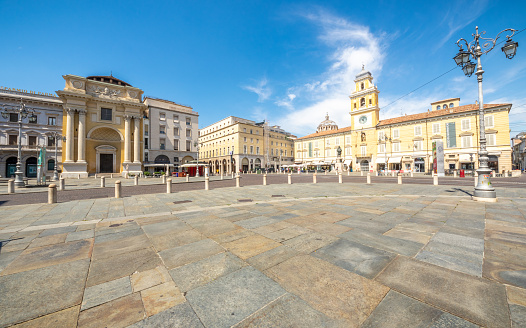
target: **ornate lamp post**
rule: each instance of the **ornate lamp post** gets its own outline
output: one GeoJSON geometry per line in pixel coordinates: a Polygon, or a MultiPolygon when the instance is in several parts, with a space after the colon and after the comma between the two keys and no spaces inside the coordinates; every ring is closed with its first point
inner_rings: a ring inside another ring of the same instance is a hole
{"type": "Polygon", "coordinates": [[[197,162],[196,173],[195,177],[199,177],[199,152],[200,146],[199,148],[199,143],[196,139],[196,141],[194,141],[194,147],[196,147],[197,153],[197,162]]]}
{"type": "Polygon", "coordinates": [[[6,119],[10,117],[10,114],[17,114],[18,118],[19,131],[18,132],[18,150],[16,167],[15,176],[15,187],[25,187],[22,175],[21,166],[21,153],[22,145],[21,141],[22,131],[22,120],[29,116],[30,118],[34,117],[33,109],[27,108],[25,104],[23,103],[21,98],[20,107],[16,108],[6,108],[5,106],[1,113],[2,117],[6,119]]]}
{"type": "Polygon", "coordinates": [[[465,75],[469,77],[475,72],[477,76],[478,84],[479,115],[480,129],[479,170],[477,170],[478,176],[478,181],[474,193],[475,199],[485,201],[493,201],[496,197],[496,190],[491,186],[490,176],[491,170],[488,166],[488,153],[486,149],[485,127],[484,116],[482,81],[484,72],[481,65],[481,56],[491,51],[495,46],[497,41],[502,33],[507,31],[511,32],[511,35],[506,35],[507,41],[505,45],[501,48],[507,58],[511,59],[515,56],[518,44],[511,39],[517,30],[508,28],[498,33],[494,39],[481,37],[487,32],[483,31],[480,35],[477,26],[475,34],[471,34],[475,39],[468,43],[463,37],[456,42],[460,49],[458,54],[453,58],[458,66],[461,66],[465,75]],[[477,63],[471,62],[470,57],[477,61],[477,63]],[[467,49],[463,49],[464,44],[467,49]]]}

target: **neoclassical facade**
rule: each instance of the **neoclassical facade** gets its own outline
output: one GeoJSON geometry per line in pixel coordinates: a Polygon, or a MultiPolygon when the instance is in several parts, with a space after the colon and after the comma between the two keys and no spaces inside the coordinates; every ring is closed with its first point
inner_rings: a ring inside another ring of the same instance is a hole
{"type": "Polygon", "coordinates": [[[146,107],[142,102],[143,91],[133,86],[112,76],[95,76],[83,77],[72,75],[65,75],[65,89],[56,92],[63,103],[63,133],[65,137],[64,158],[62,172],[62,177],[86,177],[91,173],[109,173],[138,174],[142,172],[141,154],[142,134],[141,123],[146,107]]]}
{"type": "MultiPolygon", "coordinates": [[[[355,87],[351,95],[350,126],[338,129],[324,129],[296,140],[295,145],[296,163],[313,167],[334,166],[337,156],[338,146],[342,149],[342,158],[345,168],[357,171],[398,171],[431,172],[433,164],[433,141],[443,142],[445,155],[444,166],[446,170],[456,170],[463,169],[472,170],[478,168],[478,154],[480,129],[478,119],[478,104],[460,105],[460,98],[445,99],[431,103],[431,108],[422,113],[379,120],[378,89],[372,82],[373,78],[371,73],[363,69],[355,78],[355,87]]],[[[509,134],[509,112],[512,104],[485,104],[485,130],[490,168],[497,172],[512,170],[509,134]]]]}

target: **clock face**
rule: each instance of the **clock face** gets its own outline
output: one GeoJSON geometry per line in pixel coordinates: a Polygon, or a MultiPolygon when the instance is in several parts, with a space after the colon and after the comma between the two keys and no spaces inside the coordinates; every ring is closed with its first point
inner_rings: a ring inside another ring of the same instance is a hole
{"type": "Polygon", "coordinates": [[[361,116],[359,119],[359,123],[361,124],[365,124],[367,121],[367,117],[365,116],[361,116]]]}

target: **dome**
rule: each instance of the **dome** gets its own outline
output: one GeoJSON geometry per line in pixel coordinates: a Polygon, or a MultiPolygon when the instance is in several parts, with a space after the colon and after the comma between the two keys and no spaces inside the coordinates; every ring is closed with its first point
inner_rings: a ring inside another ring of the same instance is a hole
{"type": "Polygon", "coordinates": [[[117,85],[126,86],[131,86],[130,84],[125,82],[110,75],[111,76],[88,76],[87,79],[90,80],[103,82],[117,85]]]}
{"type": "Polygon", "coordinates": [[[325,117],[325,120],[323,121],[318,125],[317,132],[328,131],[333,130],[337,130],[338,128],[337,124],[333,121],[329,119],[329,117],[328,112],[325,117]]]}

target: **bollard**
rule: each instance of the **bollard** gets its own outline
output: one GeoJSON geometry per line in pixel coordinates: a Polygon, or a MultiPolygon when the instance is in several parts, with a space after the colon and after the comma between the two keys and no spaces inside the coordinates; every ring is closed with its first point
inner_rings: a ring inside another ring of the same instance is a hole
{"type": "Polygon", "coordinates": [[[342,175],[340,172],[338,175],[340,185],[343,181],[342,179],[342,175]]]}
{"type": "Polygon", "coordinates": [[[476,170],[474,176],[477,177],[478,177],[478,172],[476,170]]]}
{"type": "Polygon", "coordinates": [[[15,193],[14,181],[16,180],[13,179],[9,179],[8,182],[8,192],[9,194],[14,193],[15,193]]]}
{"type": "Polygon", "coordinates": [[[360,175],[363,176],[363,171],[360,171],[360,175]]]}
{"type": "Polygon", "coordinates": [[[101,180],[101,187],[104,188],[105,186],[105,177],[104,176],[100,178],[101,180]]]}
{"type": "Polygon", "coordinates": [[[95,172],[94,178],[96,179],[97,178],[97,174],[95,172]]]}
{"type": "Polygon", "coordinates": [[[48,188],[48,204],[57,203],[57,188],[56,184],[50,184],[48,188]]]}
{"type": "Polygon", "coordinates": [[[263,185],[267,185],[267,175],[268,174],[264,173],[263,178],[263,185]]]}
{"type": "Polygon", "coordinates": [[[375,171],[375,176],[378,176],[378,171],[375,171]]]}
{"type": "Polygon", "coordinates": [[[118,179],[115,183],[115,198],[121,198],[121,181],[119,180],[118,179]]]}
{"type": "Polygon", "coordinates": [[[478,181],[477,182],[478,178],[476,175],[474,178],[474,186],[477,187],[478,181]]]}
{"type": "Polygon", "coordinates": [[[166,175],[161,175],[161,181],[164,185],[166,182],[166,175]]]}
{"type": "Polygon", "coordinates": [[[240,187],[240,175],[238,174],[236,174],[236,187],[240,187]]]}
{"type": "Polygon", "coordinates": [[[61,177],[59,180],[59,190],[63,191],[64,189],[65,191],[65,179],[61,177]]]}
{"type": "Polygon", "coordinates": [[[348,170],[347,172],[347,176],[350,176],[350,171],[348,170]]]}
{"type": "Polygon", "coordinates": [[[186,175],[186,182],[189,182],[189,175],[186,175]]]}
{"type": "Polygon", "coordinates": [[[209,177],[205,177],[205,190],[209,190],[209,177]]]}
{"type": "Polygon", "coordinates": [[[395,174],[395,171],[392,171],[392,175],[394,178],[395,174]]]}
{"type": "Polygon", "coordinates": [[[411,171],[410,176],[413,177],[414,177],[413,172],[414,171],[411,171]]]}
{"type": "Polygon", "coordinates": [[[495,176],[495,171],[491,171],[491,177],[494,178],[495,176]]]}
{"type": "Polygon", "coordinates": [[[369,172],[367,175],[367,184],[371,184],[371,176],[369,172]]]}
{"type": "Polygon", "coordinates": [[[292,176],[290,172],[288,175],[288,184],[292,184],[292,176]]]}
{"type": "Polygon", "coordinates": [[[139,185],[139,179],[138,181],[139,177],[140,176],[136,175],[134,177],[134,184],[135,186],[139,185]]]}
{"type": "Polygon", "coordinates": [[[454,175],[453,173],[455,179],[456,177],[457,179],[457,171],[454,171],[454,175]]]}
{"type": "Polygon", "coordinates": [[[111,173],[110,176],[111,179],[113,179],[113,173],[111,173]]]}
{"type": "Polygon", "coordinates": [[[398,176],[398,184],[402,184],[402,176],[400,173],[398,176]]]}
{"type": "Polygon", "coordinates": [[[315,172],[313,175],[313,183],[316,184],[317,182],[317,177],[315,172]]]}
{"type": "Polygon", "coordinates": [[[222,181],[224,178],[224,176],[223,171],[221,171],[220,178],[222,181]]]}
{"type": "Polygon", "coordinates": [[[169,177],[166,181],[166,193],[172,193],[172,179],[170,178],[169,177]]]}
{"type": "Polygon", "coordinates": [[[438,185],[438,175],[433,175],[433,185],[438,185]]]}

